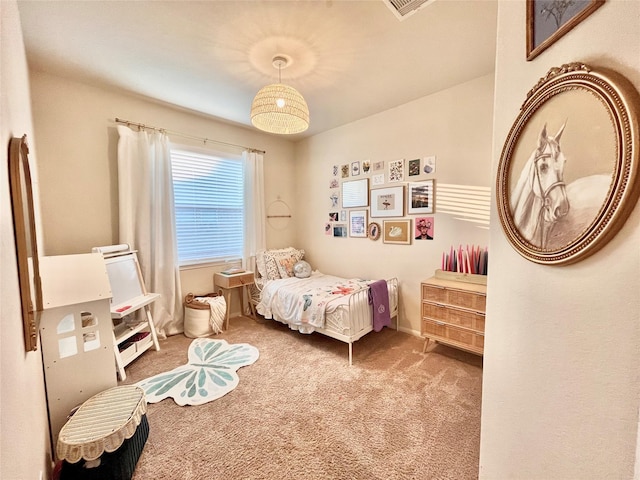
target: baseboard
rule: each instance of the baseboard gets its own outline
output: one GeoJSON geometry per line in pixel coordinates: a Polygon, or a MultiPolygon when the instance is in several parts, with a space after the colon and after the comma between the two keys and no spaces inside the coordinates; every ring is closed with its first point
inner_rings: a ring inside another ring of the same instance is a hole
{"type": "Polygon", "coordinates": [[[422,338],[420,332],[421,331],[414,330],[409,328],[401,327],[402,326],[398,327],[398,331],[412,335],[417,337],[422,338]]]}

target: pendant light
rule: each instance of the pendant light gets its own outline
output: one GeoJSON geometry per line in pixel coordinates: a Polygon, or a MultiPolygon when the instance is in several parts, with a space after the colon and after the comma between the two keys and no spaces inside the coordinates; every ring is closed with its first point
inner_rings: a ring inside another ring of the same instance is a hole
{"type": "Polygon", "coordinates": [[[268,85],[259,90],[252,103],[250,116],[252,124],[257,128],[270,133],[283,134],[294,134],[303,132],[309,128],[309,112],[307,104],[302,95],[294,88],[281,83],[281,69],[288,67],[288,58],[279,55],[274,57],[272,63],[274,67],[278,69],[279,76],[278,83],[268,85]]]}

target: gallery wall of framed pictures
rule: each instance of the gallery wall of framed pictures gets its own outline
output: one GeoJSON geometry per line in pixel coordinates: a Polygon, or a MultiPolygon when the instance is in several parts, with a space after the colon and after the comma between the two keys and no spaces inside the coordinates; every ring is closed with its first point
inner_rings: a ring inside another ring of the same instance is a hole
{"type": "Polygon", "coordinates": [[[418,240],[434,240],[434,231],[435,189],[436,155],[408,159],[398,158],[380,161],[368,159],[333,165],[329,182],[329,211],[324,226],[325,235],[340,238],[367,238],[373,241],[381,240],[386,244],[409,245],[418,240]]]}

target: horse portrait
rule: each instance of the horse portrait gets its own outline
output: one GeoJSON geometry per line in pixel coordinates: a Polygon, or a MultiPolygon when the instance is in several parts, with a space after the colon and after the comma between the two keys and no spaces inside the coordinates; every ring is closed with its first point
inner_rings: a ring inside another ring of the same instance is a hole
{"type": "Polygon", "coordinates": [[[640,142],[640,110],[627,110],[627,104],[640,105],[640,95],[626,79],[611,71],[594,72],[590,67],[576,62],[552,69],[530,90],[506,139],[498,167],[496,199],[499,217],[507,238],[517,252],[527,259],[540,264],[568,264],[590,255],[602,247],[623,224],[640,195],[640,183],[636,180],[640,171],[640,157],[637,146],[640,142]],[[620,96],[633,99],[625,102],[620,96]]]}
{"type": "Polygon", "coordinates": [[[565,169],[567,160],[560,144],[567,123],[565,120],[554,137],[549,135],[546,122],[537,136],[537,144],[522,169],[510,196],[510,204],[514,223],[521,235],[536,248],[551,250],[565,247],[582,236],[597,216],[600,209],[607,196],[611,183],[611,174],[594,173],[580,177],[574,176],[571,182],[565,184],[565,169]]]}
{"type": "Polygon", "coordinates": [[[532,244],[541,248],[546,248],[550,234],[557,222],[569,212],[570,204],[567,194],[564,179],[564,171],[566,159],[560,145],[561,137],[566,125],[566,121],[554,136],[548,135],[546,122],[538,135],[537,145],[526,162],[511,194],[511,207],[514,223],[523,237],[532,244]]]}

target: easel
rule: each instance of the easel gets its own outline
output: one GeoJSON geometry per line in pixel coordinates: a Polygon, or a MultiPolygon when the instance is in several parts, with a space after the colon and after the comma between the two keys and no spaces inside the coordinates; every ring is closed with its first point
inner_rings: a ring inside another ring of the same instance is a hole
{"type": "Polygon", "coordinates": [[[92,251],[102,253],[105,263],[113,295],[110,310],[112,320],[120,321],[113,327],[114,355],[118,375],[121,380],[126,380],[125,366],[129,364],[152,346],[158,351],[160,350],[155,327],[149,306],[161,296],[157,293],[148,293],[144,284],[137,256],[136,251],[130,250],[128,245],[118,245],[106,247],[94,247],[92,251]],[[128,324],[123,320],[128,316],[134,314],[141,309],[144,315],[144,320],[136,324],[128,324]],[[149,332],[151,338],[133,342],[128,342],[133,336],[145,330],[149,332]]]}

